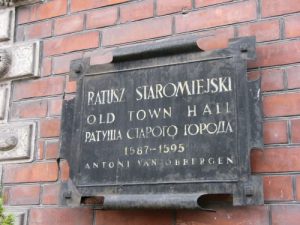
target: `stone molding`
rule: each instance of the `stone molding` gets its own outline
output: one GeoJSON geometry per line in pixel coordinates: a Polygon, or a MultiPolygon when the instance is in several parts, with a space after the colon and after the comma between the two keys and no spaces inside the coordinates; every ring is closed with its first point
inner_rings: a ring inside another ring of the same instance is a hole
{"type": "Polygon", "coordinates": [[[5,214],[7,215],[11,214],[14,215],[15,220],[14,223],[16,225],[26,225],[28,213],[28,210],[23,208],[22,206],[22,208],[14,207],[5,207],[5,214]]]}
{"type": "Polygon", "coordinates": [[[1,56],[1,50],[7,51],[7,55],[10,59],[9,67],[1,73],[1,59],[0,62],[0,80],[13,80],[25,78],[30,77],[37,77],[39,74],[39,65],[40,41],[34,41],[32,42],[19,43],[9,47],[0,48],[0,58],[1,56]]]}
{"type": "Polygon", "coordinates": [[[10,94],[10,84],[8,83],[0,83],[0,123],[6,122],[7,121],[8,113],[9,102],[10,94]]]}
{"type": "Polygon", "coordinates": [[[1,9],[0,7],[0,46],[7,45],[11,45],[13,42],[14,27],[15,21],[15,9],[13,8],[9,8],[1,9]]]}
{"type": "Polygon", "coordinates": [[[0,164],[2,163],[29,162],[33,160],[33,156],[35,143],[35,123],[10,123],[6,124],[0,125],[0,164]]]}
{"type": "Polygon", "coordinates": [[[0,7],[8,7],[17,6],[31,4],[42,1],[43,0],[0,0],[0,7]]]}

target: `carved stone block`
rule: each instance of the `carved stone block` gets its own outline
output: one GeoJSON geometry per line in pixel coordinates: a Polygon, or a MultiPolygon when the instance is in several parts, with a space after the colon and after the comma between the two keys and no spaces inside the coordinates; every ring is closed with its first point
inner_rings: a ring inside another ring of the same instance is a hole
{"type": "Polygon", "coordinates": [[[5,207],[5,213],[6,215],[11,214],[13,215],[15,220],[14,223],[16,225],[26,225],[28,210],[20,209],[19,208],[5,207]]]}
{"type": "MultiPolygon", "coordinates": [[[[2,51],[5,50],[8,60],[9,68],[4,71],[0,76],[0,80],[15,79],[19,79],[29,77],[34,77],[39,75],[39,70],[38,72],[39,67],[40,51],[40,42],[36,41],[37,42],[29,42],[17,44],[14,45],[10,48],[3,48],[2,51]]],[[[0,58],[1,56],[1,48],[0,50],[0,58]]],[[[5,54],[2,54],[3,59],[5,54]]],[[[0,66],[1,68],[1,61],[0,66]]]]}
{"type": "Polygon", "coordinates": [[[8,8],[10,9],[0,9],[0,42],[6,42],[12,39],[14,28],[13,23],[14,25],[14,9],[8,8]]]}
{"type": "Polygon", "coordinates": [[[10,90],[9,92],[10,85],[8,84],[0,84],[0,122],[5,120],[7,119],[8,105],[9,96],[10,90]]]}
{"type": "Polygon", "coordinates": [[[33,158],[34,144],[35,124],[27,124],[12,123],[0,125],[0,163],[24,162],[32,161],[33,158]]]}

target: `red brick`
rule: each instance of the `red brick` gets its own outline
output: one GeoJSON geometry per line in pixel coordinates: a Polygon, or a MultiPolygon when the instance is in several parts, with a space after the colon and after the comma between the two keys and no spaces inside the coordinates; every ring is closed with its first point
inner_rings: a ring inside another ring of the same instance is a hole
{"type": "Polygon", "coordinates": [[[95,48],[99,46],[99,33],[97,32],[87,32],[89,33],[77,34],[78,35],[65,36],[45,41],[44,46],[44,54],[45,56],[49,56],[59,54],[66,53],[79,50],[87,49],[91,48],[95,48]]]}
{"type": "Polygon", "coordinates": [[[45,96],[62,94],[63,93],[64,81],[64,77],[47,77],[41,79],[35,80],[23,81],[19,81],[14,84],[13,93],[13,99],[16,100],[34,97],[38,97],[45,96]]]}
{"type": "Polygon", "coordinates": [[[233,1],[231,0],[195,0],[195,6],[198,7],[203,7],[211,5],[215,5],[216,4],[228,2],[233,1]]]}
{"type": "Polygon", "coordinates": [[[52,71],[52,58],[44,58],[42,62],[41,75],[41,76],[45,77],[43,76],[47,76],[51,75],[52,71]]]}
{"type": "Polygon", "coordinates": [[[47,184],[49,185],[44,185],[43,187],[42,204],[47,205],[55,205],[59,204],[59,199],[60,189],[61,185],[59,184],[47,184]]]}
{"type": "Polygon", "coordinates": [[[300,4],[299,0],[262,0],[262,16],[265,17],[280,15],[296,12],[300,11],[300,4]]]}
{"type": "Polygon", "coordinates": [[[43,137],[58,137],[60,134],[60,119],[56,118],[52,118],[54,119],[44,119],[40,121],[40,136],[43,137]]]}
{"type": "Polygon", "coordinates": [[[37,149],[38,147],[36,154],[36,158],[37,160],[41,160],[44,159],[44,148],[45,144],[44,140],[40,140],[38,141],[38,145],[37,149]]]}
{"type": "Polygon", "coordinates": [[[58,141],[52,142],[54,141],[47,141],[46,146],[46,151],[45,158],[48,159],[57,159],[59,156],[59,143],[58,141]]]}
{"type": "Polygon", "coordinates": [[[77,82],[75,80],[69,81],[71,80],[67,80],[65,90],[66,93],[72,93],[76,92],[77,86],[77,82]]]}
{"type": "Polygon", "coordinates": [[[176,213],[177,221],[176,225],[238,225],[236,224],[243,225],[251,225],[249,224],[258,225],[269,225],[268,208],[267,206],[250,206],[246,207],[222,207],[224,208],[219,207],[215,208],[217,212],[197,211],[179,211],[176,213]]]}
{"type": "Polygon", "coordinates": [[[152,19],[143,21],[135,22],[129,24],[121,25],[122,26],[107,29],[102,31],[103,39],[103,44],[104,46],[120,44],[124,43],[137,41],[154,38],[171,35],[172,33],[172,17],[162,17],[164,18],[152,19]]]}
{"type": "Polygon", "coordinates": [[[265,123],[264,121],[263,132],[264,140],[264,144],[279,144],[286,143],[288,142],[287,131],[287,122],[285,121],[266,121],[265,123]]]}
{"type": "Polygon", "coordinates": [[[72,60],[78,59],[82,58],[82,53],[80,52],[75,52],[77,53],[66,54],[61,56],[55,57],[53,59],[53,74],[57,74],[68,73],[70,70],[70,64],[72,60]]]}
{"type": "Polygon", "coordinates": [[[85,54],[84,57],[90,57],[90,64],[93,65],[104,64],[112,62],[113,56],[111,51],[95,51],[88,54],[85,54]]]}
{"type": "Polygon", "coordinates": [[[179,12],[188,10],[192,8],[192,4],[191,0],[157,0],[157,15],[164,15],[179,12]]]}
{"type": "Polygon", "coordinates": [[[30,210],[29,217],[29,224],[36,225],[89,225],[93,224],[93,213],[92,209],[84,208],[34,208],[30,210]]]}
{"type": "Polygon", "coordinates": [[[52,116],[56,116],[61,115],[62,109],[63,100],[60,98],[56,98],[54,99],[50,99],[48,103],[49,105],[49,115],[52,116]]]}
{"type": "Polygon", "coordinates": [[[74,12],[90,9],[95,8],[111,5],[112,5],[125,2],[129,2],[131,0],[83,0],[72,0],[71,5],[71,11],[74,12]]]}
{"type": "MultiPolygon", "coordinates": [[[[285,36],[286,38],[290,38],[299,37],[300,35],[300,15],[296,15],[294,16],[286,17],[285,20],[285,36]]],[[[300,3],[299,4],[300,6],[300,3]]]]}
{"type": "Polygon", "coordinates": [[[296,176],[296,198],[299,202],[300,198],[300,176],[296,176]]]}
{"type": "Polygon", "coordinates": [[[83,30],[84,14],[79,14],[77,15],[73,15],[60,18],[59,18],[55,20],[54,29],[54,34],[57,35],[65,34],[69,33],[76,32],[83,30]]]}
{"type": "Polygon", "coordinates": [[[238,28],[238,31],[239,37],[248,36],[256,36],[257,43],[258,42],[260,42],[274,40],[278,40],[280,37],[279,21],[277,20],[272,20],[270,21],[262,21],[248,24],[242,25],[238,28]]]}
{"type": "Polygon", "coordinates": [[[27,186],[15,186],[10,188],[9,193],[9,204],[12,205],[32,205],[39,204],[40,200],[40,186],[38,185],[29,185],[27,186]]]}
{"type": "Polygon", "coordinates": [[[153,17],[154,13],[154,5],[153,0],[145,0],[141,1],[133,3],[127,5],[121,6],[120,11],[120,19],[121,23],[125,23],[131,21],[139,20],[148,18],[153,17]]]}
{"type": "Polygon", "coordinates": [[[43,38],[50,37],[52,34],[52,21],[46,21],[44,22],[34,23],[34,24],[27,26],[24,27],[24,36],[25,40],[43,38]]]}
{"type": "Polygon", "coordinates": [[[46,3],[37,4],[23,7],[19,8],[17,20],[19,25],[20,24],[27,23],[40,20],[51,18],[59,16],[66,14],[67,10],[67,0],[53,0],[46,3]]]}
{"type": "Polygon", "coordinates": [[[299,115],[300,113],[300,93],[286,93],[284,94],[272,95],[264,96],[263,99],[263,107],[264,115],[268,117],[283,116],[299,115]]]}
{"type": "Polygon", "coordinates": [[[284,148],[272,148],[264,149],[263,151],[257,150],[253,150],[251,154],[251,161],[252,171],[255,172],[260,173],[267,172],[265,173],[271,172],[269,173],[280,172],[291,172],[300,171],[300,148],[298,147],[288,147],[284,148]]]}
{"type": "Polygon", "coordinates": [[[44,163],[39,163],[23,164],[5,165],[4,168],[4,173],[3,182],[6,183],[14,183],[35,182],[39,182],[56,181],[58,177],[58,167],[57,162],[46,162],[44,163]]]}
{"type": "Polygon", "coordinates": [[[172,212],[170,211],[145,211],[138,210],[134,211],[96,211],[95,221],[95,225],[119,224],[126,225],[151,225],[155,224],[164,225],[171,225],[172,223],[172,212]]]}
{"type": "Polygon", "coordinates": [[[274,205],[271,207],[271,211],[272,225],[299,225],[300,217],[300,205],[296,205],[292,204],[290,205],[274,205]]]}
{"type": "Polygon", "coordinates": [[[300,88],[300,66],[296,66],[298,67],[290,67],[285,71],[287,71],[288,79],[288,88],[291,89],[296,88],[300,88]]]}
{"type": "Polygon", "coordinates": [[[289,201],[293,200],[293,196],[292,177],[290,176],[265,176],[263,182],[264,180],[264,199],[267,201],[289,201]]]}
{"type": "Polygon", "coordinates": [[[249,64],[249,67],[252,68],[281,65],[289,64],[293,63],[300,62],[300,41],[298,40],[294,40],[296,41],[291,41],[271,44],[263,45],[257,47],[257,59],[249,64]]]}
{"type": "Polygon", "coordinates": [[[86,25],[87,29],[90,29],[104,27],[116,24],[116,23],[118,19],[118,10],[115,6],[114,8],[109,8],[92,11],[87,14],[87,20],[86,25]]]}
{"type": "Polygon", "coordinates": [[[268,70],[263,70],[261,71],[262,77],[261,83],[262,91],[270,91],[281,90],[284,88],[284,84],[283,79],[284,81],[283,74],[283,70],[279,69],[266,69],[268,70]]]}
{"type": "Polygon", "coordinates": [[[205,51],[209,51],[218,49],[222,49],[228,47],[228,43],[229,39],[234,37],[234,31],[233,27],[230,27],[228,28],[217,30],[212,33],[208,33],[208,36],[206,37],[199,38],[197,42],[199,48],[205,51]]]}
{"type": "Polygon", "coordinates": [[[65,160],[61,161],[60,162],[60,179],[63,181],[67,181],[69,179],[70,171],[69,165],[67,161],[65,160]]]}
{"type": "Polygon", "coordinates": [[[12,118],[34,118],[45,117],[47,114],[47,101],[45,100],[36,100],[34,101],[28,101],[17,103],[13,103],[12,106],[12,118]]]}
{"type": "Polygon", "coordinates": [[[176,31],[178,33],[186,32],[196,30],[225,25],[232,24],[240,22],[248,21],[256,19],[256,2],[252,0],[247,1],[235,3],[235,4],[224,5],[212,8],[209,8],[189,13],[185,15],[179,15],[175,17],[176,31]]]}
{"type": "Polygon", "coordinates": [[[292,143],[300,143],[300,119],[294,119],[296,120],[291,120],[291,139],[292,143]]]}

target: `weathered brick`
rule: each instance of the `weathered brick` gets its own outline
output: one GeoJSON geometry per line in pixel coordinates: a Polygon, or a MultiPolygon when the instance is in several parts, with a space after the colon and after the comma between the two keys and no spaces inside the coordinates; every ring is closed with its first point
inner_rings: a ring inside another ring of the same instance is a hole
{"type": "Polygon", "coordinates": [[[9,189],[9,204],[12,205],[32,205],[39,204],[40,200],[40,185],[29,185],[25,186],[14,186],[10,188],[9,189]]]}
{"type": "Polygon", "coordinates": [[[54,25],[54,34],[56,35],[60,35],[69,33],[76,32],[83,30],[84,14],[76,14],[78,15],[73,15],[60,18],[56,19],[54,25]]]}
{"type": "Polygon", "coordinates": [[[200,49],[204,50],[205,51],[209,51],[219,49],[227,48],[228,46],[229,39],[233,38],[234,36],[234,31],[233,27],[228,27],[230,28],[220,29],[215,31],[211,33],[212,32],[207,33],[207,37],[202,37],[198,39],[197,43],[200,49]]]}
{"type": "Polygon", "coordinates": [[[103,39],[103,45],[106,46],[120,44],[124,43],[137,41],[165,36],[172,35],[172,17],[164,17],[162,18],[145,20],[131,23],[112,28],[107,29],[102,31],[103,39]]]}
{"type": "Polygon", "coordinates": [[[242,25],[238,28],[238,33],[239,37],[248,36],[256,36],[256,41],[259,42],[275,40],[278,40],[280,37],[279,21],[277,20],[270,20],[266,21],[262,21],[248,24],[242,25]]]}
{"type": "Polygon", "coordinates": [[[23,31],[24,33],[24,38],[25,40],[43,38],[50,37],[52,34],[52,21],[43,21],[45,22],[41,22],[35,23],[31,25],[25,26],[23,31]]]}
{"type": "Polygon", "coordinates": [[[256,19],[256,2],[252,0],[249,0],[244,2],[238,2],[234,4],[230,4],[213,8],[209,8],[189,13],[185,15],[179,15],[175,17],[176,31],[178,33],[186,32],[196,30],[225,25],[232,24],[240,22],[248,21],[256,19]]]}
{"type": "Polygon", "coordinates": [[[288,142],[287,131],[287,122],[285,121],[265,121],[263,127],[264,144],[279,144],[286,143],[288,142]]]}
{"type": "Polygon", "coordinates": [[[264,115],[268,117],[283,116],[299,115],[300,113],[300,93],[283,93],[285,94],[272,95],[264,96],[263,99],[263,107],[264,115]]]}
{"type": "Polygon", "coordinates": [[[198,7],[203,7],[217,4],[222,3],[229,2],[233,0],[195,0],[195,6],[198,7]]]}
{"type": "Polygon", "coordinates": [[[63,93],[64,81],[65,81],[64,77],[47,77],[36,80],[22,81],[20,81],[14,83],[13,94],[13,99],[16,100],[34,97],[38,97],[45,96],[62,94],[63,93]]]}
{"type": "Polygon", "coordinates": [[[164,15],[188,10],[192,8],[192,4],[191,0],[157,0],[157,15],[164,15]]]}
{"type": "Polygon", "coordinates": [[[249,63],[249,67],[252,68],[262,67],[269,66],[275,66],[289,64],[293,63],[300,62],[300,41],[298,40],[294,40],[296,41],[292,41],[276,43],[258,46],[257,49],[257,59],[254,61],[249,63]]]}
{"type": "Polygon", "coordinates": [[[42,163],[20,164],[5,165],[4,168],[3,182],[6,183],[14,183],[35,182],[39,182],[56,181],[58,177],[58,167],[57,162],[44,162],[42,163]]]}
{"type": "Polygon", "coordinates": [[[99,46],[99,33],[97,32],[87,32],[87,33],[72,35],[60,37],[53,39],[45,41],[44,46],[44,54],[45,56],[49,56],[59,54],[66,53],[79,50],[87,49],[91,48],[95,48],[99,46]]]}
{"type": "Polygon", "coordinates": [[[16,119],[17,118],[34,118],[45,117],[47,114],[47,101],[45,100],[35,100],[33,101],[29,101],[14,103],[12,104],[12,108],[11,112],[12,114],[12,118],[16,119]]]}
{"type": "Polygon", "coordinates": [[[120,8],[120,22],[123,23],[131,21],[134,21],[148,18],[153,17],[154,13],[154,4],[153,0],[144,0],[142,1],[136,2],[122,6],[120,8]]]}
{"type": "Polygon", "coordinates": [[[67,10],[67,0],[53,0],[48,2],[39,4],[31,5],[23,7],[20,7],[17,12],[18,12],[17,22],[20,24],[27,23],[40,20],[51,18],[59,16],[66,14],[67,10]]]}
{"type": "Polygon", "coordinates": [[[295,66],[297,67],[290,67],[286,70],[288,77],[288,87],[289,89],[300,88],[300,66],[295,66]]]}
{"type": "Polygon", "coordinates": [[[60,161],[60,176],[61,181],[67,181],[69,178],[70,172],[70,168],[68,162],[65,160],[61,160],[63,161],[60,161]]]}
{"type": "Polygon", "coordinates": [[[291,139],[292,143],[300,143],[300,119],[294,119],[296,120],[291,120],[291,139]]]}
{"type": "Polygon", "coordinates": [[[72,93],[76,92],[77,86],[77,82],[75,80],[71,80],[71,82],[68,77],[67,80],[65,90],[66,93],[72,93]]]}
{"type": "Polygon", "coordinates": [[[262,91],[269,91],[282,90],[284,87],[284,79],[283,70],[281,69],[265,69],[267,70],[262,70],[261,73],[262,78],[261,81],[261,85],[262,91]]]}
{"type": "Polygon", "coordinates": [[[235,224],[246,225],[250,224],[265,225],[269,225],[268,208],[267,206],[249,206],[247,207],[229,207],[223,208],[219,207],[215,208],[217,212],[193,211],[179,211],[176,213],[177,221],[176,225],[231,225],[235,224]]]}
{"type": "Polygon", "coordinates": [[[271,211],[272,225],[298,225],[300,220],[300,205],[296,205],[292,204],[290,205],[275,205],[271,207],[271,211]]]}
{"type": "Polygon", "coordinates": [[[80,52],[76,52],[74,53],[66,54],[61,56],[55,57],[53,57],[53,74],[59,74],[66,73],[70,71],[70,64],[72,60],[78,59],[82,58],[82,53],[80,52]]]}
{"type": "Polygon", "coordinates": [[[51,118],[53,119],[42,119],[40,122],[40,136],[43,137],[58,137],[60,134],[60,119],[56,118],[51,118]]]}
{"type": "Polygon", "coordinates": [[[47,141],[46,143],[45,158],[48,159],[57,159],[59,156],[59,142],[57,141],[47,141]]]}
{"type": "Polygon", "coordinates": [[[95,225],[119,224],[126,225],[151,225],[155,224],[164,225],[171,225],[172,223],[172,213],[169,211],[96,211],[95,221],[95,225]]]}
{"type": "Polygon", "coordinates": [[[293,200],[293,190],[292,177],[290,176],[265,176],[263,180],[264,186],[264,199],[267,201],[289,201],[293,200]]]}
{"type": "MultiPolygon", "coordinates": [[[[290,16],[285,18],[285,37],[287,38],[291,38],[300,37],[300,15],[293,15],[295,16],[290,16]]],[[[300,3],[299,4],[300,6],[300,3]]]]}
{"type": "Polygon", "coordinates": [[[62,109],[63,100],[60,98],[56,98],[54,99],[50,99],[48,102],[48,108],[49,114],[50,116],[54,116],[61,115],[62,109]]]}
{"type": "Polygon", "coordinates": [[[47,76],[51,75],[52,71],[52,58],[48,57],[50,58],[43,58],[42,63],[41,72],[41,76],[47,76]]]}
{"type": "Polygon", "coordinates": [[[45,141],[43,140],[39,140],[38,143],[36,155],[36,159],[39,160],[45,159],[44,158],[44,151],[45,141]]]}
{"type": "Polygon", "coordinates": [[[43,186],[42,204],[47,205],[55,205],[59,204],[59,197],[61,185],[56,183],[54,184],[48,184],[43,186]]]}
{"type": "Polygon", "coordinates": [[[91,29],[103,27],[112,25],[116,24],[116,23],[118,19],[118,9],[115,7],[111,8],[107,8],[89,12],[87,15],[87,20],[86,25],[87,29],[91,29]]]}
{"type": "Polygon", "coordinates": [[[97,50],[97,51],[90,52],[84,55],[84,57],[90,57],[90,63],[91,65],[104,64],[112,62],[113,58],[112,53],[111,51],[102,51],[97,50]]]}
{"type": "Polygon", "coordinates": [[[300,152],[300,148],[298,147],[285,147],[287,148],[281,147],[283,148],[270,148],[262,150],[263,151],[257,150],[253,150],[251,154],[251,163],[252,171],[257,173],[268,172],[272,173],[275,172],[291,172],[300,171],[300,158],[299,156],[300,152]]]}
{"type": "Polygon", "coordinates": [[[300,4],[299,0],[262,0],[262,15],[263,17],[267,17],[279,15],[296,12],[300,11],[300,4]]]}
{"type": "Polygon", "coordinates": [[[105,6],[112,5],[125,2],[129,2],[130,0],[93,0],[72,0],[71,5],[71,11],[74,12],[81,11],[89,9],[102,7],[105,6]]]}
{"type": "Polygon", "coordinates": [[[93,213],[92,209],[84,208],[34,208],[30,210],[29,217],[29,224],[36,225],[89,225],[93,224],[93,213]]]}

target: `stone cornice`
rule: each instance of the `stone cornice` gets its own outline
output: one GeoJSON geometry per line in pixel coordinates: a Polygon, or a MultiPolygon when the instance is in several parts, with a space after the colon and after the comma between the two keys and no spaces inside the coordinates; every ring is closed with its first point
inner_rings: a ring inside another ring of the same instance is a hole
{"type": "Polygon", "coordinates": [[[0,0],[0,8],[6,7],[10,7],[23,5],[30,4],[42,1],[43,0],[0,0]]]}

